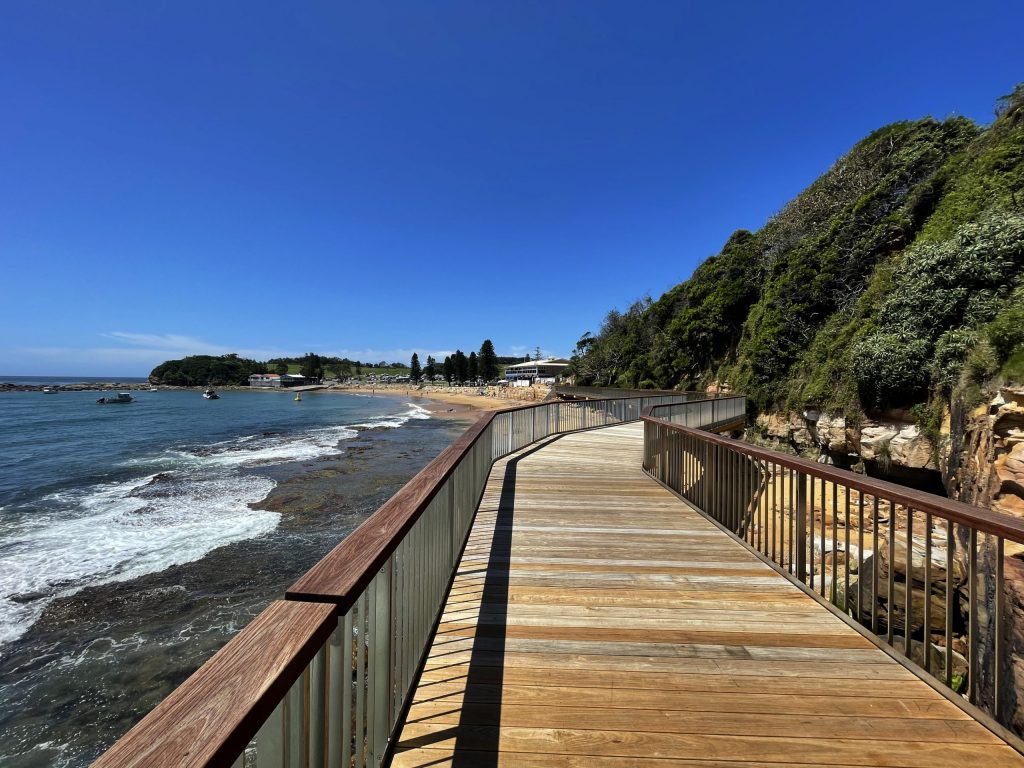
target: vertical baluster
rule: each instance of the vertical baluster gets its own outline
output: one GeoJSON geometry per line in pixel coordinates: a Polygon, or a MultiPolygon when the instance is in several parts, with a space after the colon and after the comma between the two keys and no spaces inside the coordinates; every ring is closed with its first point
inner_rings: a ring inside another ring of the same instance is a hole
{"type": "Polygon", "coordinates": [[[797,556],[796,568],[799,580],[803,583],[808,583],[807,558],[807,550],[810,543],[813,559],[813,534],[809,538],[807,525],[808,513],[808,476],[803,473],[797,473],[796,482],[797,482],[796,533],[797,556]]]}
{"type": "Polygon", "coordinates": [[[353,742],[357,737],[357,731],[353,723],[353,676],[352,659],[355,605],[346,614],[343,620],[341,655],[339,662],[342,677],[341,682],[342,699],[341,704],[342,726],[341,757],[340,768],[350,768],[352,759],[353,742]]]}
{"type": "Polygon", "coordinates": [[[820,581],[820,593],[823,598],[826,596],[825,589],[825,537],[826,515],[826,489],[824,477],[820,481],[821,504],[821,516],[820,537],[819,541],[820,553],[819,559],[820,571],[819,577],[820,581]]]}
{"type": "Polygon", "coordinates": [[[890,500],[888,541],[889,557],[887,585],[887,642],[891,646],[894,640],[894,623],[896,598],[895,589],[895,565],[896,551],[895,547],[896,537],[896,503],[890,500]]]}
{"type": "Polygon", "coordinates": [[[955,541],[952,521],[946,520],[947,531],[946,542],[946,576],[945,635],[945,685],[952,686],[952,644],[953,630],[952,626],[954,605],[953,601],[954,593],[953,575],[954,571],[954,563],[955,541]]]}
{"type": "Polygon", "coordinates": [[[309,765],[315,768],[321,768],[325,765],[326,745],[326,731],[325,727],[326,713],[326,646],[321,648],[311,662],[309,669],[308,724],[309,736],[308,743],[309,765]]]}
{"type": "Polygon", "coordinates": [[[832,574],[831,578],[832,594],[832,600],[833,604],[837,603],[838,583],[838,490],[838,484],[832,481],[832,525],[831,530],[832,534],[831,538],[832,544],[831,550],[832,554],[832,574]]]}
{"type": "Polygon", "coordinates": [[[327,749],[326,754],[326,765],[330,768],[338,768],[341,764],[341,752],[343,740],[346,736],[342,711],[342,700],[350,674],[346,677],[345,673],[349,671],[342,664],[344,643],[343,630],[343,620],[339,619],[337,626],[330,636],[327,648],[327,703],[325,711],[327,749]]]}
{"type": "Polygon", "coordinates": [[[925,512],[925,546],[924,599],[923,612],[924,630],[923,635],[924,647],[923,651],[925,672],[931,673],[931,622],[932,616],[931,612],[932,594],[931,568],[932,550],[932,516],[931,512],[925,512]]]}
{"type": "Polygon", "coordinates": [[[850,516],[851,512],[850,497],[851,490],[848,485],[844,485],[844,574],[843,609],[845,613],[850,614],[849,605],[850,557],[850,516]]]}
{"type": "MultiPolygon", "coordinates": [[[[383,761],[392,722],[391,703],[392,699],[391,660],[391,574],[393,562],[393,555],[375,578],[375,621],[373,643],[373,673],[374,697],[373,728],[374,738],[372,747],[373,765],[380,765],[383,761]]],[[[444,533],[441,525],[435,525],[439,537],[444,533]]],[[[441,557],[435,557],[439,565],[442,561],[441,557]]],[[[435,518],[439,505],[435,505],[435,518]]]]}
{"type": "Polygon", "coordinates": [[[256,768],[282,768],[285,764],[285,713],[285,700],[282,700],[261,727],[256,735],[256,768]]]}
{"type": "Polygon", "coordinates": [[[972,704],[977,704],[979,689],[979,669],[977,648],[978,642],[978,597],[977,582],[978,578],[977,547],[977,530],[971,526],[969,530],[968,558],[969,570],[969,631],[968,642],[969,656],[968,660],[969,700],[972,704]]]}
{"type": "Polygon", "coordinates": [[[358,610],[356,616],[356,629],[355,633],[356,653],[356,678],[354,735],[355,763],[356,768],[363,768],[366,764],[365,740],[366,722],[365,712],[366,698],[365,672],[366,654],[366,632],[368,605],[367,596],[365,592],[357,600],[358,610]]]}
{"type": "Polygon", "coordinates": [[[305,728],[307,712],[306,707],[307,695],[309,686],[308,667],[286,694],[284,711],[285,755],[287,768],[304,768],[306,764],[306,747],[308,743],[308,735],[305,728]]]}
{"type": "Polygon", "coordinates": [[[996,536],[995,608],[994,637],[994,716],[998,722],[1002,723],[1004,719],[1004,713],[1002,703],[1003,695],[1003,670],[1006,662],[1004,658],[1005,650],[1003,639],[1004,629],[1005,590],[1004,585],[1004,539],[1000,536],[996,536]]]}
{"type": "Polygon", "coordinates": [[[780,503],[779,505],[781,482],[781,467],[773,462],[772,465],[772,491],[770,532],[771,540],[771,559],[775,562],[781,565],[781,544],[779,543],[781,527],[779,523],[780,515],[780,503]]]}
{"type": "Polygon", "coordinates": [[[787,467],[784,474],[784,492],[783,501],[785,522],[784,529],[784,554],[788,571],[792,576],[794,572],[793,559],[793,536],[792,531],[794,519],[793,510],[793,475],[794,471],[787,467]]]}
{"type": "MultiPolygon", "coordinates": [[[[914,509],[907,506],[907,528],[906,532],[907,544],[907,553],[905,599],[905,621],[904,636],[905,654],[906,658],[911,658],[911,628],[913,581],[912,551],[913,537],[913,519],[914,509]]],[[[925,644],[924,648],[927,653],[927,625],[924,634],[925,644]]],[[[928,601],[927,592],[924,600],[928,601]]],[[[892,520],[895,522],[895,515],[892,520]]],[[[890,570],[895,570],[892,566],[890,570]]]]}
{"type": "Polygon", "coordinates": [[[864,496],[863,491],[858,491],[858,561],[857,602],[857,620],[864,625],[863,610],[863,588],[865,575],[863,566],[864,564],[864,496]]]}

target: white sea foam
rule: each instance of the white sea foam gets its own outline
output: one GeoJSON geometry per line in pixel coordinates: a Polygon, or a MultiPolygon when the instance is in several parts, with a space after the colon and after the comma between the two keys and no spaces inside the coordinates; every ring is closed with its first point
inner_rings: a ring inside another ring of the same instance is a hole
{"type": "Polygon", "coordinates": [[[104,484],[48,496],[42,502],[54,505],[54,514],[42,513],[7,542],[8,546],[0,557],[0,644],[21,636],[54,598],[70,595],[87,586],[127,580],[201,558],[215,548],[273,531],[281,516],[276,512],[250,509],[249,504],[264,499],[276,483],[269,478],[235,475],[213,477],[183,473],[170,477],[156,475],[125,482],[104,484]]]}
{"type": "Polygon", "coordinates": [[[420,420],[432,418],[430,412],[422,407],[412,403],[407,403],[409,410],[403,413],[390,416],[383,416],[372,419],[368,422],[355,425],[356,427],[367,428],[397,428],[402,426],[410,420],[420,420]]]}
{"type": "Polygon", "coordinates": [[[432,418],[428,410],[409,402],[406,412],[377,417],[360,424],[314,428],[298,434],[254,434],[217,442],[192,450],[170,450],[158,455],[133,458],[121,464],[148,468],[150,474],[142,478],[56,492],[41,499],[30,520],[21,519],[12,530],[5,530],[0,558],[0,646],[23,635],[53,599],[71,595],[85,587],[128,580],[202,558],[213,549],[267,533],[277,527],[279,513],[250,509],[249,504],[263,500],[275,485],[274,480],[238,470],[268,465],[311,460],[342,452],[344,441],[357,436],[360,428],[398,428],[411,420],[432,418]]]}

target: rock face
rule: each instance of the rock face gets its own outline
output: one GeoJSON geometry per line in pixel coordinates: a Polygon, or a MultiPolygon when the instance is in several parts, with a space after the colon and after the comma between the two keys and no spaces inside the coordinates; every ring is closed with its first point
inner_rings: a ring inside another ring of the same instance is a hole
{"type": "Polygon", "coordinates": [[[756,421],[757,429],[768,442],[787,446],[799,453],[816,452],[823,456],[830,454],[857,457],[870,461],[883,461],[911,469],[938,470],[935,445],[913,424],[901,421],[868,419],[859,425],[850,424],[844,417],[809,409],[800,414],[790,413],[785,414],[773,413],[759,415],[756,421]]]}
{"type": "MultiPolygon", "coordinates": [[[[1024,430],[1024,388],[1003,388],[986,402],[969,412],[955,412],[951,421],[951,449],[941,457],[940,466],[947,491],[951,498],[1024,519],[1024,430]]],[[[1011,681],[1005,688],[1001,701],[1004,711],[1012,713],[1010,725],[1019,732],[1024,731],[1024,546],[1007,540],[1004,560],[1005,582],[1004,594],[1006,625],[1003,679],[1011,681]]],[[[984,604],[979,606],[979,668],[981,672],[977,691],[978,699],[989,706],[994,699],[993,677],[997,662],[990,654],[995,630],[992,606],[993,595],[988,594],[984,604]]],[[[992,542],[984,536],[979,549],[979,574],[986,584],[991,582],[996,564],[996,553],[992,542]]],[[[962,535],[957,546],[964,547],[962,535]]]]}
{"type": "MultiPolygon", "coordinates": [[[[971,504],[990,507],[994,510],[1024,518],[1024,388],[1003,388],[987,403],[964,415],[953,435],[954,450],[944,457],[941,466],[944,482],[950,496],[971,504]]],[[[1013,554],[1024,553],[1024,547],[1013,547],[1013,554]]]]}

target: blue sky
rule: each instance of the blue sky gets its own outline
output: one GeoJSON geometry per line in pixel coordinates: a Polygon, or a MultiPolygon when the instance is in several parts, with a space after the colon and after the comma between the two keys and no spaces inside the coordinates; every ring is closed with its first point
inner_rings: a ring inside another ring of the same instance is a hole
{"type": "Polygon", "coordinates": [[[961,114],[989,123],[995,100],[1024,78],[1024,47],[1014,44],[1014,30],[1024,29],[1024,4],[869,3],[435,2],[399,3],[16,2],[0,1],[0,374],[145,375],[158,361],[187,354],[235,351],[260,358],[313,351],[378,360],[477,348],[489,336],[503,355],[534,349],[567,355],[582,332],[596,329],[607,310],[662,292],[686,277],[738,227],[755,229],[869,131],[893,120],[961,114]]]}

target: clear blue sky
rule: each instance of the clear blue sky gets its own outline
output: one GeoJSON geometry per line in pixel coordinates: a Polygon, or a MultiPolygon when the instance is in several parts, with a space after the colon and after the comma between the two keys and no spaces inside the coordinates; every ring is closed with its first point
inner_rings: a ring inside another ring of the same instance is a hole
{"type": "Polygon", "coordinates": [[[893,120],[961,114],[989,123],[994,101],[1024,78],[1024,3],[929,3],[451,2],[57,2],[4,0],[0,6],[0,374],[145,375],[157,361],[186,354],[233,351],[259,357],[313,351],[376,359],[477,348],[489,336],[502,355],[534,349],[566,355],[584,330],[595,330],[606,312],[679,283],[736,228],[756,228],[869,131],[893,120]]]}

